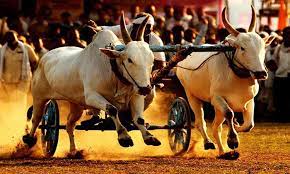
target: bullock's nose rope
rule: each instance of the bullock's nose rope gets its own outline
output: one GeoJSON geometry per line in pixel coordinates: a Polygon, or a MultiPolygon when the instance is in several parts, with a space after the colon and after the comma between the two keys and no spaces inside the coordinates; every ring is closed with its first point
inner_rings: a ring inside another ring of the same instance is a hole
{"type": "Polygon", "coordinates": [[[126,72],[132,80],[137,87],[140,88],[141,88],[135,80],[131,75],[127,69],[123,61],[122,64],[122,65],[126,71],[126,72]]]}
{"type": "Polygon", "coordinates": [[[123,61],[122,64],[122,65],[126,71],[126,72],[132,80],[136,86],[137,86],[139,90],[139,94],[144,95],[146,95],[150,93],[152,89],[149,85],[147,87],[143,87],[139,86],[137,82],[135,80],[131,75],[125,65],[123,61]]]}
{"type": "Polygon", "coordinates": [[[253,71],[249,69],[241,63],[236,59],[235,58],[236,51],[234,50],[235,51],[224,52],[224,54],[226,57],[228,61],[229,67],[231,68],[235,75],[236,75],[241,78],[247,78],[251,76],[251,71],[253,74],[253,71]],[[235,62],[239,64],[238,65],[236,64],[235,63],[235,62]]]}

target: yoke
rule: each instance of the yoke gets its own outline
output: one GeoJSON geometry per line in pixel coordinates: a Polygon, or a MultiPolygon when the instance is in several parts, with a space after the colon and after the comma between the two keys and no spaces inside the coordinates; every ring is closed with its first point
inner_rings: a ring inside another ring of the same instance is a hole
{"type": "MultiPolygon", "coordinates": [[[[221,44],[211,45],[207,44],[203,45],[182,45],[179,44],[175,45],[166,45],[162,46],[158,45],[149,45],[150,49],[154,52],[177,52],[177,54],[172,57],[167,63],[166,66],[158,70],[158,72],[154,74],[151,80],[152,85],[159,83],[165,75],[166,76],[169,72],[169,71],[177,65],[177,63],[183,60],[189,55],[193,52],[233,52],[235,51],[235,47],[230,46],[221,44]]],[[[106,48],[113,49],[118,51],[122,51],[125,49],[125,45],[115,45],[115,46],[110,44],[106,46],[106,48]]]]}

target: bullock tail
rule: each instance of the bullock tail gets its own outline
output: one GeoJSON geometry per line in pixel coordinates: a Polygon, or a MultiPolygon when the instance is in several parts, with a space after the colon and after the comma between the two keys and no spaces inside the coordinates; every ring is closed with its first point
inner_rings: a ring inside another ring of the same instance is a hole
{"type": "Polygon", "coordinates": [[[30,106],[28,110],[27,111],[27,121],[29,122],[31,120],[33,113],[33,106],[30,106]]]}

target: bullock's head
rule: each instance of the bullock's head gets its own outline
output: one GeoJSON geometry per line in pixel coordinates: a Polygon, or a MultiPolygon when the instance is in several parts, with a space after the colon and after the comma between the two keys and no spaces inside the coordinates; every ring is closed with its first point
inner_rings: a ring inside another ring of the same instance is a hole
{"type": "Polygon", "coordinates": [[[269,36],[262,39],[255,31],[256,20],[256,16],[255,9],[251,5],[252,11],[252,17],[250,26],[247,33],[241,33],[234,28],[232,26],[228,21],[225,15],[226,11],[226,6],[223,10],[222,15],[222,20],[226,29],[229,31],[230,35],[225,40],[231,44],[229,45],[236,47],[236,53],[235,58],[237,65],[249,70],[251,74],[254,79],[259,79],[263,80],[267,78],[267,74],[266,69],[264,64],[265,54],[265,47],[267,46],[274,40],[275,36],[269,36]]]}
{"type": "Polygon", "coordinates": [[[148,43],[144,42],[143,37],[146,24],[149,18],[149,16],[146,17],[142,23],[141,23],[136,36],[136,41],[132,40],[125,26],[124,15],[122,14],[120,21],[121,31],[123,40],[126,46],[124,51],[118,51],[109,49],[105,49],[101,48],[100,50],[109,57],[113,59],[117,59],[121,72],[125,78],[133,84],[135,88],[134,89],[138,90],[139,94],[146,95],[150,93],[151,89],[150,78],[153,65],[154,58],[153,53],[150,49],[148,43]]]}

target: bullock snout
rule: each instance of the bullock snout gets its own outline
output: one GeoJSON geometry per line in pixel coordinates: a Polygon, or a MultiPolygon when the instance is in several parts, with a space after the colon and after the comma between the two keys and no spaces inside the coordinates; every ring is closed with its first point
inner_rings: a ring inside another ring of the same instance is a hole
{"type": "Polygon", "coordinates": [[[140,95],[144,95],[145,96],[149,94],[150,94],[150,93],[152,89],[153,88],[149,85],[146,87],[139,87],[139,91],[138,91],[140,95]]]}
{"type": "Polygon", "coordinates": [[[254,78],[259,80],[263,80],[267,79],[268,75],[266,71],[257,71],[253,72],[253,74],[254,78]]]}

